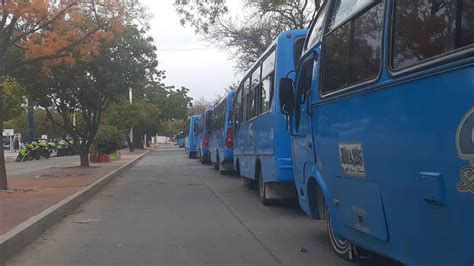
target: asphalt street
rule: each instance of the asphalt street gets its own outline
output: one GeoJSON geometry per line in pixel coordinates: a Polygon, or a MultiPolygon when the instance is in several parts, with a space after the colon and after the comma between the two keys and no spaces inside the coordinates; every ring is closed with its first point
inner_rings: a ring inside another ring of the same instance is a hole
{"type": "Polygon", "coordinates": [[[218,174],[211,166],[201,164],[196,160],[189,160],[183,151],[172,146],[158,149],[147,156],[123,177],[119,179],[86,203],[78,210],[53,227],[9,261],[7,265],[211,265],[353,265],[338,258],[330,246],[325,223],[309,219],[293,202],[269,207],[261,205],[256,191],[247,189],[238,177],[218,174]]]}

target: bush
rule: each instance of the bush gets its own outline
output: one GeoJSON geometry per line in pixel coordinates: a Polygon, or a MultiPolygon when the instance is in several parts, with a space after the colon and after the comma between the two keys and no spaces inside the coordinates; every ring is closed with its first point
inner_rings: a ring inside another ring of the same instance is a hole
{"type": "Polygon", "coordinates": [[[116,128],[112,126],[108,125],[101,125],[92,146],[92,153],[97,155],[104,154],[110,154],[122,148],[123,141],[123,137],[120,131],[116,128]]]}

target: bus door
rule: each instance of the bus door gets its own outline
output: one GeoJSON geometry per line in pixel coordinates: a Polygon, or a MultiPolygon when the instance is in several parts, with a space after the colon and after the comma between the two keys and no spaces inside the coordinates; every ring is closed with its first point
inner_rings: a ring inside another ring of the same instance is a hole
{"type": "MultiPolygon", "coordinates": [[[[316,64],[314,56],[311,54],[302,60],[300,75],[296,85],[296,96],[295,100],[296,104],[295,109],[295,114],[293,122],[293,139],[292,143],[293,147],[293,160],[296,173],[295,179],[298,183],[298,187],[306,182],[305,166],[312,165],[315,163],[315,157],[312,134],[311,121],[311,115],[310,98],[312,85],[316,85],[313,78],[314,69],[316,64]]],[[[300,195],[304,197],[303,195],[300,190],[300,195]]]]}

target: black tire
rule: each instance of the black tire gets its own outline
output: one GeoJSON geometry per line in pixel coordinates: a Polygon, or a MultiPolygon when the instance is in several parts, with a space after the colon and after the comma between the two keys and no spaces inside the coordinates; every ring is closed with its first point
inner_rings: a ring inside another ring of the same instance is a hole
{"type": "Polygon", "coordinates": [[[16,162],[21,162],[22,160],[20,153],[16,158],[16,162]]]}
{"type": "Polygon", "coordinates": [[[218,154],[216,154],[216,159],[217,163],[214,164],[214,169],[218,170],[220,173],[220,163],[218,154]]]}
{"type": "Polygon", "coordinates": [[[221,167],[219,165],[219,173],[220,175],[224,175],[228,172],[226,171],[221,167]]]}
{"type": "Polygon", "coordinates": [[[49,159],[51,155],[51,153],[50,152],[46,152],[45,157],[47,159],[49,159]]]}
{"type": "Polygon", "coordinates": [[[235,175],[240,176],[240,164],[239,160],[237,160],[234,173],[235,175]]]}
{"type": "Polygon", "coordinates": [[[266,206],[270,205],[270,201],[267,199],[266,194],[266,188],[264,183],[263,180],[261,167],[259,167],[257,174],[258,184],[260,200],[262,204],[266,206]]]}
{"type": "Polygon", "coordinates": [[[331,216],[327,208],[327,206],[325,202],[326,219],[329,238],[330,238],[331,245],[336,254],[341,258],[347,261],[353,262],[357,262],[358,260],[358,254],[355,246],[348,241],[349,240],[342,239],[336,236],[333,229],[332,223],[331,216]]]}

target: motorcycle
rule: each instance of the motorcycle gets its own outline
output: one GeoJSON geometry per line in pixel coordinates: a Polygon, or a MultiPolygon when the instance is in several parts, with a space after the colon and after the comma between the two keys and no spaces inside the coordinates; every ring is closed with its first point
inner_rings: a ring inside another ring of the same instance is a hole
{"type": "Polygon", "coordinates": [[[41,158],[42,157],[43,157],[47,159],[51,156],[51,152],[52,152],[49,147],[45,140],[39,140],[37,144],[38,148],[38,152],[41,158]]]}
{"type": "Polygon", "coordinates": [[[39,151],[39,147],[37,145],[31,144],[27,144],[20,147],[18,157],[17,155],[16,161],[18,162],[22,162],[29,161],[35,159],[39,160],[41,156],[39,151]]]}

